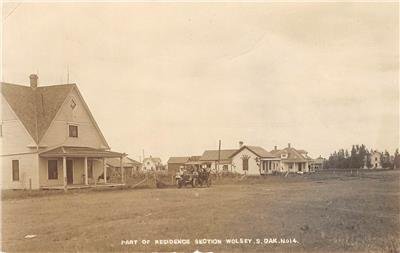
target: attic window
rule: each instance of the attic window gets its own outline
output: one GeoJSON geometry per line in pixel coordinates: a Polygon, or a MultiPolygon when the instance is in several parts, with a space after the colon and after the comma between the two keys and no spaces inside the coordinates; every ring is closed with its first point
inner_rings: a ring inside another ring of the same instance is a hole
{"type": "Polygon", "coordinates": [[[70,106],[73,110],[76,106],[76,104],[74,100],[72,98],[70,105],[70,106]]]}
{"type": "Polygon", "coordinates": [[[69,137],[78,137],[78,126],[74,125],[69,125],[69,137]]]}

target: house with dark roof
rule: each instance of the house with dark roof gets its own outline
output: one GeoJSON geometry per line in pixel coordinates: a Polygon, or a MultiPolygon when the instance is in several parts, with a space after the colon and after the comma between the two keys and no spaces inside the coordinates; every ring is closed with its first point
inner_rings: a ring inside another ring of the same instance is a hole
{"type": "Polygon", "coordinates": [[[283,149],[278,149],[276,145],[274,149],[270,152],[270,153],[280,158],[280,163],[279,167],[277,171],[282,172],[309,172],[310,170],[310,164],[313,160],[310,158],[305,150],[298,150],[292,147],[291,148],[290,142],[287,147],[283,149]]]}
{"type": "Polygon", "coordinates": [[[115,178],[119,179],[122,175],[121,168],[123,168],[125,175],[126,176],[130,176],[134,175],[134,173],[140,170],[142,164],[139,162],[126,156],[127,157],[123,157],[122,162],[121,164],[121,159],[117,158],[108,158],[106,159],[107,169],[108,174],[112,179],[115,178]]]}
{"type": "Polygon", "coordinates": [[[169,158],[167,163],[168,173],[172,174],[176,174],[180,167],[184,166],[189,160],[190,158],[189,156],[186,156],[182,157],[171,157],[169,158]]]}
{"type": "Polygon", "coordinates": [[[85,185],[96,184],[99,176],[103,175],[103,183],[107,183],[107,173],[106,158],[115,158],[122,159],[125,154],[111,151],[107,142],[82,96],[76,84],[66,84],[46,86],[38,86],[38,76],[33,73],[30,77],[30,86],[7,83],[1,82],[1,104],[2,110],[0,127],[2,148],[1,152],[2,160],[2,166],[1,189],[15,189],[61,187],[65,189],[72,185],[85,185]]]}
{"type": "Polygon", "coordinates": [[[199,159],[200,162],[205,166],[216,171],[232,171],[233,169],[232,164],[232,160],[231,155],[237,151],[237,149],[222,149],[220,150],[206,150],[199,159]]]}
{"type": "Polygon", "coordinates": [[[259,146],[254,146],[242,145],[242,142],[239,149],[229,156],[232,160],[233,171],[241,174],[252,175],[262,175],[271,174],[275,171],[277,171],[280,161],[280,157],[273,154],[267,151],[263,148],[259,146]]]}

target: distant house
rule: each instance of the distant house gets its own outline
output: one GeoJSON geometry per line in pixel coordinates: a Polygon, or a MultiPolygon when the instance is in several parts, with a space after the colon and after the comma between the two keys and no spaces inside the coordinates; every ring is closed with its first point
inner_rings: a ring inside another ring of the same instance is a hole
{"type": "Polygon", "coordinates": [[[30,77],[30,86],[5,83],[1,83],[1,137],[1,166],[2,170],[1,183],[1,189],[17,189],[59,187],[66,188],[70,185],[90,185],[101,174],[107,175],[106,158],[115,158],[122,159],[125,154],[111,151],[107,142],[83,98],[76,84],[67,84],[47,86],[38,86],[38,76],[33,73],[30,77]]]}
{"type": "Polygon", "coordinates": [[[310,171],[316,171],[321,170],[323,169],[323,165],[325,161],[325,159],[323,157],[319,156],[319,157],[315,159],[310,162],[310,171]]]}
{"type": "Polygon", "coordinates": [[[291,147],[290,142],[287,147],[283,149],[279,149],[275,146],[274,150],[271,151],[272,154],[280,158],[280,162],[279,169],[280,172],[309,172],[310,170],[309,166],[311,159],[307,154],[307,152],[303,150],[298,150],[294,148],[291,147]]]}
{"type": "Polygon", "coordinates": [[[199,168],[202,166],[203,162],[201,161],[200,160],[201,156],[190,156],[188,161],[185,164],[186,168],[188,166],[193,166],[199,168]]]}
{"type": "Polygon", "coordinates": [[[189,156],[186,156],[182,157],[170,157],[167,163],[168,165],[168,173],[172,174],[176,174],[180,167],[185,165],[189,160],[190,157],[189,156]]]}
{"type": "MultiPolygon", "coordinates": [[[[141,168],[141,163],[134,160],[128,157],[124,157],[122,160],[122,167],[124,168],[124,172],[128,175],[132,175],[141,168]]],[[[109,173],[107,174],[113,177],[120,177],[121,175],[121,160],[116,158],[109,158],[105,160],[107,161],[106,162],[109,173]]]]}
{"type": "Polygon", "coordinates": [[[221,150],[206,150],[199,159],[200,162],[208,168],[209,168],[216,171],[231,171],[233,170],[232,161],[231,155],[237,151],[237,149],[223,149],[221,150]]]}
{"type": "MultiPolygon", "coordinates": [[[[139,171],[141,169],[142,165],[143,164],[135,160],[128,157],[126,157],[127,161],[127,163],[131,164],[133,171],[139,171]]],[[[133,175],[133,172],[132,173],[133,175]]]]}
{"type": "Polygon", "coordinates": [[[278,171],[280,160],[279,156],[274,155],[263,148],[258,146],[250,146],[244,145],[236,151],[229,156],[232,160],[233,171],[243,174],[254,175],[258,175],[271,174],[275,171],[278,171]]]}
{"type": "Polygon", "coordinates": [[[381,158],[382,154],[379,152],[375,150],[376,151],[372,151],[370,156],[370,160],[372,167],[372,169],[382,169],[381,158]]]}
{"type": "Polygon", "coordinates": [[[165,169],[166,168],[162,165],[161,158],[155,157],[149,156],[151,157],[144,158],[142,164],[142,171],[164,171],[165,169]]]}

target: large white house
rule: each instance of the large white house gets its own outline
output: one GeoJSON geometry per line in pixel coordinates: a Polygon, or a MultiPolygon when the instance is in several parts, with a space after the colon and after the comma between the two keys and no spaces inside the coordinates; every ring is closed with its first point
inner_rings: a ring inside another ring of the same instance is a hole
{"type": "Polygon", "coordinates": [[[33,74],[30,77],[30,86],[5,83],[1,83],[1,104],[2,110],[0,122],[1,144],[1,189],[33,189],[60,186],[65,188],[69,185],[78,184],[86,185],[98,183],[99,176],[104,178],[102,182],[106,183],[107,176],[105,158],[122,158],[124,154],[110,151],[109,146],[78,89],[77,84],[67,84],[47,86],[38,86],[38,76],[33,74]]]}
{"type": "Polygon", "coordinates": [[[279,149],[275,146],[274,150],[271,151],[272,154],[280,158],[280,162],[279,167],[277,171],[282,172],[310,172],[310,164],[312,160],[308,155],[306,151],[293,148],[289,143],[287,147],[283,149],[279,149]]]}
{"type": "Polygon", "coordinates": [[[278,150],[276,146],[275,149],[269,152],[260,146],[243,145],[243,142],[239,142],[239,149],[213,150],[206,150],[200,158],[200,162],[207,167],[217,171],[227,171],[249,175],[267,175],[275,173],[284,173],[288,172],[292,173],[303,172],[310,172],[310,164],[314,161],[310,158],[305,150],[300,150],[293,148],[288,143],[288,147],[280,150],[278,150]]]}

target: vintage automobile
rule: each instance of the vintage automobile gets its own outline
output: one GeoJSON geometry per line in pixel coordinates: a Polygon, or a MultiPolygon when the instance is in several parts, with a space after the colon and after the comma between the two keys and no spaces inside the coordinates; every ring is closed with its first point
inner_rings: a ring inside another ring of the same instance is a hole
{"type": "Polygon", "coordinates": [[[211,186],[211,182],[210,171],[208,171],[205,169],[200,169],[198,173],[198,177],[196,181],[196,186],[205,186],[209,187],[211,186]]]}
{"type": "Polygon", "coordinates": [[[196,176],[192,173],[188,171],[184,171],[182,172],[178,172],[176,176],[175,177],[176,183],[178,188],[180,188],[183,186],[191,185],[194,188],[196,185],[196,176]]]}
{"type": "Polygon", "coordinates": [[[204,169],[199,169],[199,170],[191,168],[187,169],[181,168],[177,173],[175,177],[177,187],[180,188],[183,186],[191,185],[194,189],[194,187],[205,186],[209,187],[211,184],[210,172],[204,169]]]}

